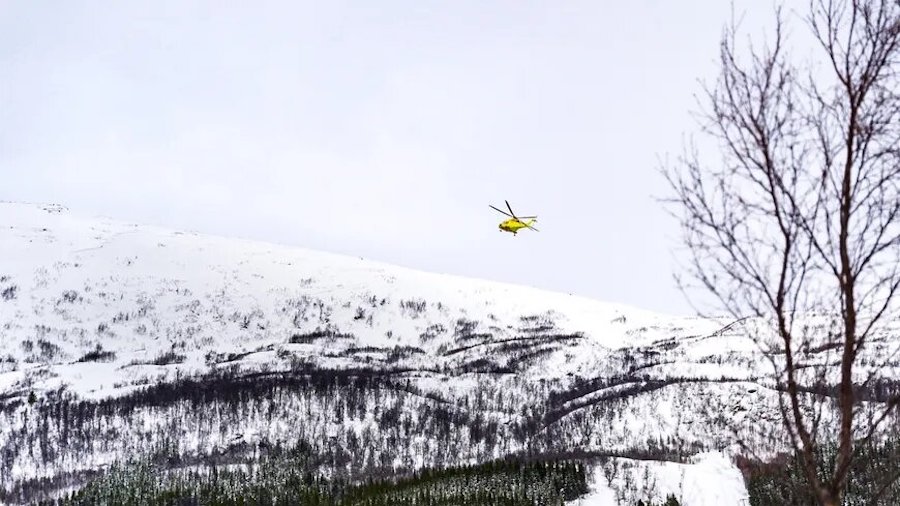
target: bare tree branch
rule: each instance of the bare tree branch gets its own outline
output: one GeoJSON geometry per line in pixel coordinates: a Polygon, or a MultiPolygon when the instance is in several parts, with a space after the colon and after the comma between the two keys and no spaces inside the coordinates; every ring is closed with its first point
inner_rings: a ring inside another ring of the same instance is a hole
{"type": "Polygon", "coordinates": [[[772,336],[780,342],[777,365],[774,354],[770,355],[775,373],[782,422],[815,495],[824,506],[840,504],[854,457],[854,436],[861,432],[871,437],[897,403],[888,401],[884,414],[863,421],[854,376],[860,356],[867,354],[871,336],[883,329],[887,318],[897,310],[900,285],[900,138],[900,3],[895,0],[811,0],[806,21],[832,75],[827,80],[789,59],[782,8],[775,11],[775,29],[767,46],[738,50],[736,23],[727,26],[720,45],[718,81],[705,89],[701,131],[721,145],[722,163],[706,165],[695,150],[666,171],[689,255],[688,275],[731,316],[761,318],[773,327],[772,336]],[[827,412],[838,418],[831,436],[838,446],[835,464],[823,475],[817,469],[819,460],[817,439],[827,412]],[[814,333],[799,321],[822,313],[836,316],[831,326],[814,333]],[[812,411],[806,409],[801,393],[814,392],[812,411]],[[836,368],[838,379],[828,373],[836,368]]]}

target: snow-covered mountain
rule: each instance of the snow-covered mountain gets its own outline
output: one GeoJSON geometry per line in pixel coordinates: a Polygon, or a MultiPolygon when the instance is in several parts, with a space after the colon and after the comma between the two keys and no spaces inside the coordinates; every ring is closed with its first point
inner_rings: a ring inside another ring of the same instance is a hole
{"type": "MultiPolygon", "coordinates": [[[[749,337],[746,323],[656,314],[636,308],[520,286],[417,271],[358,258],[78,216],[59,206],[0,202],[0,488],[9,498],[74,486],[117,460],[148,458],[188,466],[261,457],[278,445],[302,442],[331,463],[331,472],[341,475],[376,474],[428,466],[478,462],[510,454],[550,453],[689,461],[696,453],[719,466],[740,449],[736,441],[763,452],[780,446],[775,392],[767,378],[772,366],[749,337]]],[[[597,495],[608,489],[625,498],[632,485],[608,478],[597,468],[597,495]]],[[[730,498],[746,497],[739,481],[731,480],[730,498]]],[[[686,500],[685,505],[706,504],[700,499],[686,500]]]]}

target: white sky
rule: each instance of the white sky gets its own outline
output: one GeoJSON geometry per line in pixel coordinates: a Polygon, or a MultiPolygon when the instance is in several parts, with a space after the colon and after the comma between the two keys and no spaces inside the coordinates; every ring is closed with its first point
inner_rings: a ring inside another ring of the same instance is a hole
{"type": "MultiPolygon", "coordinates": [[[[0,0],[0,200],[56,202],[82,213],[345,253],[421,269],[523,284],[670,312],[691,311],[672,279],[679,230],[654,199],[668,190],[657,171],[659,158],[680,153],[683,135],[695,129],[690,116],[699,79],[714,78],[719,36],[731,10],[726,1],[410,1],[232,2],[212,1],[44,2],[0,0]],[[499,215],[487,205],[502,207],[507,198],[519,214],[537,214],[539,233],[498,233],[499,215]]],[[[770,2],[735,0],[735,6],[765,20],[772,11],[770,2]]]]}

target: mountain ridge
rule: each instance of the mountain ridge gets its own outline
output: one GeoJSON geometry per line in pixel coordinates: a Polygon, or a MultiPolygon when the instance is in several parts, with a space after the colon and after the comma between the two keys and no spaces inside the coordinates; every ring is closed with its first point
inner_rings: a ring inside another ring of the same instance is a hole
{"type": "Polygon", "coordinates": [[[487,285],[494,285],[498,288],[532,291],[546,295],[565,296],[590,302],[603,304],[622,309],[650,313],[669,318],[692,318],[690,315],[647,310],[635,305],[602,300],[587,296],[515,282],[503,281],[421,269],[381,260],[366,258],[355,254],[319,250],[298,245],[283,244],[273,240],[254,239],[245,237],[206,233],[195,229],[183,229],[169,226],[144,224],[122,220],[109,216],[100,214],[96,215],[73,213],[69,207],[60,204],[48,203],[0,200],[0,210],[4,223],[8,223],[9,216],[16,212],[26,211],[65,215],[79,221],[104,223],[125,228],[139,228],[154,231],[161,234],[187,235],[230,242],[263,248],[277,249],[348,262],[362,261],[374,268],[383,268],[417,274],[422,274],[459,282],[476,282],[487,285]]]}

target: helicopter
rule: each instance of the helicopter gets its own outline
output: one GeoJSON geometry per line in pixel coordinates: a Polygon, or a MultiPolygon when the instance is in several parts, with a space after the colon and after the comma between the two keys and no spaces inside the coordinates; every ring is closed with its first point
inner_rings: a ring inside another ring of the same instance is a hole
{"type": "Polygon", "coordinates": [[[527,216],[517,217],[506,199],[505,201],[506,205],[510,212],[508,213],[502,210],[489,204],[489,207],[511,218],[500,223],[499,228],[501,232],[505,231],[511,233],[515,236],[520,229],[524,228],[528,228],[535,231],[539,231],[531,225],[536,222],[538,216],[527,216]]]}

